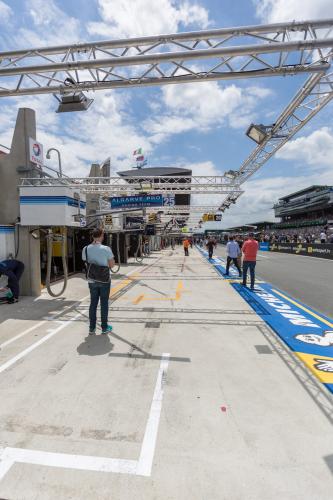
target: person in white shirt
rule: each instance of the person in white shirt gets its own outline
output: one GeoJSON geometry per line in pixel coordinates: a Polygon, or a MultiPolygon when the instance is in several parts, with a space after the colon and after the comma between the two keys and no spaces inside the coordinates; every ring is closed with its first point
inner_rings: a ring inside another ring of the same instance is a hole
{"type": "Polygon", "coordinates": [[[327,236],[325,232],[323,230],[320,235],[320,240],[322,244],[326,243],[327,240],[327,236]]]}
{"type": "Polygon", "coordinates": [[[242,275],[241,270],[238,263],[238,255],[239,257],[241,251],[240,250],[238,243],[235,241],[233,236],[229,236],[229,241],[227,244],[227,258],[226,271],[225,275],[229,277],[229,270],[231,262],[233,262],[239,273],[239,278],[242,275]]]}

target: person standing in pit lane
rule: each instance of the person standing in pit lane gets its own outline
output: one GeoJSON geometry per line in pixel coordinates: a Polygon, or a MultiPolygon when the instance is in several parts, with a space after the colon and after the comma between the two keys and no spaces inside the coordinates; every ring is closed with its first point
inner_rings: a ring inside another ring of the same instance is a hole
{"type": "Polygon", "coordinates": [[[241,235],[237,235],[235,241],[237,242],[240,249],[240,251],[237,261],[238,259],[238,265],[241,269],[242,267],[242,248],[244,241],[243,242],[243,237],[241,235]]]}
{"type": "Polygon", "coordinates": [[[239,273],[239,277],[241,277],[241,270],[238,264],[238,257],[241,252],[238,243],[235,241],[233,236],[229,236],[229,241],[226,248],[227,254],[227,258],[226,271],[225,276],[229,276],[229,270],[231,262],[233,262],[239,273]]]}
{"type": "Polygon", "coordinates": [[[190,243],[188,239],[186,237],[183,242],[184,254],[185,256],[189,256],[189,249],[190,243]]]}
{"type": "Polygon", "coordinates": [[[251,290],[254,291],[256,261],[259,244],[254,238],[254,233],[249,233],[249,237],[244,243],[242,247],[243,257],[243,281],[242,286],[246,286],[247,277],[247,273],[248,269],[250,270],[251,290]]]}
{"type": "Polygon", "coordinates": [[[208,250],[209,255],[209,259],[212,259],[214,249],[216,246],[216,242],[214,238],[210,237],[207,242],[206,246],[208,250]]]}
{"type": "Polygon", "coordinates": [[[108,324],[109,298],[111,285],[110,270],[115,264],[113,253],[109,247],[102,245],[104,237],[103,229],[97,228],[92,232],[93,242],[82,249],[82,260],[87,263],[87,276],[90,293],[89,319],[90,323],[89,328],[89,335],[94,335],[96,331],[96,314],[98,304],[100,300],[102,334],[107,334],[112,331],[112,326],[108,324]]]}

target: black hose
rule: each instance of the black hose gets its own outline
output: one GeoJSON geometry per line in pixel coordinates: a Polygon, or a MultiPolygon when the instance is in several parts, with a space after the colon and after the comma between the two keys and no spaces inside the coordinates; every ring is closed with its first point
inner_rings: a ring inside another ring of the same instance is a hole
{"type": "Polygon", "coordinates": [[[63,286],[60,292],[56,294],[51,289],[51,272],[53,252],[53,234],[51,231],[47,236],[47,264],[46,283],[46,287],[48,292],[50,296],[54,297],[58,297],[62,295],[67,287],[68,275],[67,263],[66,258],[66,242],[65,235],[62,235],[62,262],[63,266],[64,278],[63,286]]]}
{"type": "Polygon", "coordinates": [[[15,229],[16,229],[14,237],[15,251],[15,259],[16,259],[19,253],[20,245],[20,225],[17,223],[16,222],[15,229]],[[17,237],[16,235],[17,233],[17,237]]]}
{"type": "Polygon", "coordinates": [[[117,246],[117,264],[116,268],[110,268],[111,272],[115,274],[119,272],[121,266],[120,259],[120,246],[119,248],[120,233],[117,233],[117,238],[116,242],[117,246]]]}
{"type": "Polygon", "coordinates": [[[134,255],[136,262],[141,263],[143,260],[144,259],[142,247],[142,234],[139,234],[138,237],[138,245],[134,255]],[[140,248],[141,250],[141,254],[139,258],[138,255],[140,248]]]}

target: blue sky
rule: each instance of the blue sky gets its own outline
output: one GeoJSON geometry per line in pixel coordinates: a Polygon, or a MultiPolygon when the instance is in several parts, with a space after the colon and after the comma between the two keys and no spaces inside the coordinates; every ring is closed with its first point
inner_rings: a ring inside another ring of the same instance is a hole
{"type": "MultiPolygon", "coordinates": [[[[0,104],[0,143],[10,145],[17,108],[25,106],[35,108],[37,115],[37,138],[46,147],[57,147],[62,151],[64,171],[69,175],[86,176],[91,162],[100,162],[111,155],[113,171],[126,169],[132,166],[132,151],[142,145],[148,157],[149,166],[178,166],[191,167],[196,175],[218,175],[229,169],[237,169],[255,146],[244,134],[249,122],[271,123],[306,79],[305,75],[288,78],[270,78],[204,83],[100,92],[94,95],[95,101],[88,112],[68,115],[55,114],[56,102],[51,95],[1,99],[0,104]]],[[[284,21],[326,18],[333,17],[333,1],[326,0],[200,0],[196,2],[188,0],[94,0],[0,0],[0,51],[16,48],[24,48],[124,37],[284,21]]],[[[311,122],[275,157],[244,185],[245,193],[223,218],[223,227],[273,218],[272,205],[280,196],[314,183],[333,183],[333,146],[332,105],[329,105],[311,122]]],[[[208,197],[202,199],[202,204],[210,204],[208,197]]]]}

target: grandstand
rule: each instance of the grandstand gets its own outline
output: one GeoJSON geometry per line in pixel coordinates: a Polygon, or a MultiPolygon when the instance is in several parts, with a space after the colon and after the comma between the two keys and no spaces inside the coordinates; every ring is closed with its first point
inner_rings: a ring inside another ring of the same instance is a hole
{"type": "Polygon", "coordinates": [[[305,189],[298,191],[279,199],[277,204],[274,205],[275,217],[281,218],[279,223],[274,224],[273,229],[289,229],[307,227],[325,226],[329,221],[333,219],[333,186],[318,185],[314,185],[305,189]]]}

